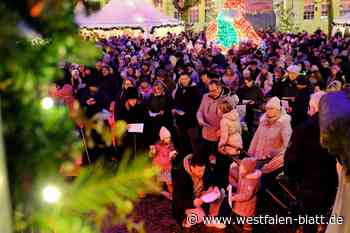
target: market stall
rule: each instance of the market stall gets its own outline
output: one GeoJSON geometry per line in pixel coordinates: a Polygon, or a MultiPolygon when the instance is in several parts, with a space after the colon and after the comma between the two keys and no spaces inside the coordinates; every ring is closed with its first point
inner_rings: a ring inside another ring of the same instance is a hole
{"type": "Polygon", "coordinates": [[[78,5],[75,14],[76,15],[75,19],[81,30],[81,35],[86,38],[107,38],[113,36],[123,35],[125,34],[133,36],[148,35],[163,36],[170,32],[175,33],[179,33],[184,30],[184,26],[182,22],[176,19],[166,15],[161,12],[156,8],[146,1],[140,0],[128,0],[124,1],[116,0],[111,0],[107,5],[97,12],[87,16],[84,13],[83,7],[78,5]]]}

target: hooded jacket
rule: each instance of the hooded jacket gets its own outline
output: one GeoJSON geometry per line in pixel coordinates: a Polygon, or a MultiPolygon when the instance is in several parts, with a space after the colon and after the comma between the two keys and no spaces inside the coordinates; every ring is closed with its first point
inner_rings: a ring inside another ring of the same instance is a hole
{"type": "Polygon", "coordinates": [[[203,125],[202,134],[203,138],[209,141],[213,141],[214,142],[218,141],[218,135],[217,133],[220,128],[220,122],[222,115],[219,110],[218,106],[221,101],[227,100],[234,108],[239,101],[238,95],[232,95],[228,88],[223,87],[220,95],[216,98],[210,97],[209,93],[204,95],[201,102],[200,106],[197,112],[197,121],[203,125]]]}
{"type": "Polygon", "coordinates": [[[229,112],[225,114],[224,113],[220,123],[220,133],[219,148],[223,146],[228,146],[238,148],[242,148],[241,126],[240,122],[240,118],[238,112],[235,110],[233,110],[229,112]]]}
{"type": "Polygon", "coordinates": [[[254,170],[254,171],[243,177],[243,176],[239,178],[237,189],[237,193],[233,196],[233,200],[235,201],[233,207],[233,212],[237,214],[238,215],[247,217],[250,216],[254,216],[256,212],[257,197],[256,194],[258,190],[259,184],[260,179],[263,173],[259,170],[254,170]]]}
{"type": "Polygon", "coordinates": [[[254,157],[258,160],[264,160],[262,159],[273,158],[269,163],[265,165],[266,167],[261,169],[264,173],[268,173],[279,168],[283,166],[284,153],[287,148],[292,133],[291,122],[291,117],[282,110],[281,116],[277,120],[270,124],[269,125],[268,120],[265,113],[261,118],[259,126],[252,140],[249,148],[248,153],[254,157]]]}

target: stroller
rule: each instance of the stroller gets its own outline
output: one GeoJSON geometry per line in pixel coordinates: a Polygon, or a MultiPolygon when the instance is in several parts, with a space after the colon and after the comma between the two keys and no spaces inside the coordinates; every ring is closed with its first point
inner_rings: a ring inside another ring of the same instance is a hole
{"type": "MultiPolygon", "coordinates": [[[[297,199],[296,194],[299,189],[298,184],[294,183],[287,177],[281,172],[273,179],[274,185],[268,185],[261,183],[258,193],[258,203],[265,202],[270,204],[269,210],[277,211],[287,217],[292,217],[292,219],[296,218],[299,214],[303,212],[302,203],[297,199]],[[270,202],[266,200],[272,200],[270,202]]],[[[233,163],[237,164],[238,168],[241,160],[247,157],[251,157],[245,150],[241,150],[239,155],[233,158],[233,163]]],[[[257,160],[257,168],[261,169],[261,167],[272,159],[268,159],[264,160],[257,160]]],[[[257,213],[263,214],[266,209],[266,205],[264,209],[264,204],[258,204],[257,209],[257,213]]],[[[292,232],[299,232],[299,225],[292,221],[292,232]]],[[[276,215],[276,213],[269,214],[272,216],[276,215]]]]}

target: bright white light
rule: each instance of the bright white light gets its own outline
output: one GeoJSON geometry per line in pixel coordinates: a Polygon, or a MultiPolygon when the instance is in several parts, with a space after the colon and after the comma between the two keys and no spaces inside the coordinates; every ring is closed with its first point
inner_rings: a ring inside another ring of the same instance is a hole
{"type": "Polygon", "coordinates": [[[55,186],[46,186],[43,190],[42,194],[45,201],[49,203],[54,203],[58,201],[61,195],[60,190],[55,186]]]}
{"type": "Polygon", "coordinates": [[[53,107],[54,103],[53,99],[49,97],[44,97],[46,98],[43,98],[41,102],[42,108],[47,110],[53,107]]]}
{"type": "Polygon", "coordinates": [[[135,4],[133,0],[129,0],[128,3],[130,6],[134,6],[134,4],[135,4]]]}
{"type": "Polygon", "coordinates": [[[145,20],[141,17],[138,17],[136,18],[137,22],[141,23],[145,20]]]}

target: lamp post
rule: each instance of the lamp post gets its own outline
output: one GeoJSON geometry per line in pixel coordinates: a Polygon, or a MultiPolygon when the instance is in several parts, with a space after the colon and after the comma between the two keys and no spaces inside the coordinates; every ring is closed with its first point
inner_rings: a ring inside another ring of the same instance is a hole
{"type": "MultiPolygon", "coordinates": [[[[0,225],[1,233],[12,233],[11,215],[10,208],[9,190],[8,187],[7,172],[5,159],[4,146],[2,132],[2,124],[1,111],[1,107],[0,110],[0,225]]],[[[1,96],[0,98],[0,107],[1,105],[1,96]]]]}

